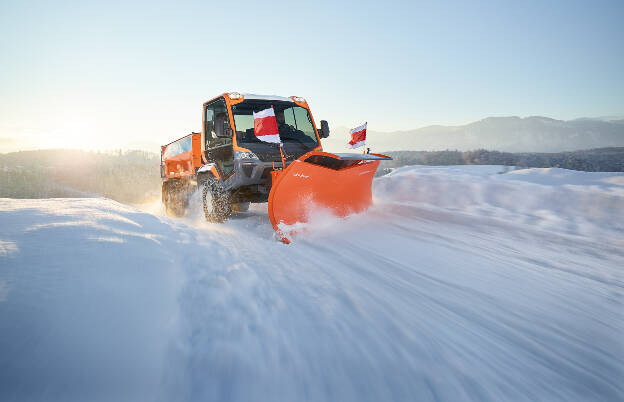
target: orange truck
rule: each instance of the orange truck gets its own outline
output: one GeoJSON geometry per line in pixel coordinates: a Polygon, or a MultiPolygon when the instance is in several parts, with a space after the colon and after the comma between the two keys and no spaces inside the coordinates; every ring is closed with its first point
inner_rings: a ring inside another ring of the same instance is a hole
{"type": "Polygon", "coordinates": [[[339,217],[362,211],[372,204],[372,180],[380,161],[391,158],[384,155],[365,153],[324,153],[320,140],[329,136],[329,126],[323,119],[318,130],[306,100],[295,96],[287,97],[232,93],[223,94],[203,104],[201,132],[194,132],[161,147],[162,200],[168,214],[175,216],[184,215],[189,205],[190,194],[200,191],[205,217],[210,222],[223,222],[234,212],[246,211],[251,203],[268,202],[268,213],[272,226],[285,242],[291,232],[289,228],[298,223],[306,222],[315,208],[327,208],[339,217]],[[254,132],[253,113],[271,107],[275,110],[282,146],[259,141],[254,132]]]}

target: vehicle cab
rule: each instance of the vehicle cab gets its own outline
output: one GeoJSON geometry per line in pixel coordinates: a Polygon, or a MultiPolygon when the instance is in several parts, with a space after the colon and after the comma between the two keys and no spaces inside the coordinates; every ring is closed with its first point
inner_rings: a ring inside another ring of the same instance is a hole
{"type": "Polygon", "coordinates": [[[204,164],[214,164],[225,188],[234,190],[234,194],[240,193],[246,199],[253,198],[259,201],[265,200],[270,190],[271,170],[282,163],[279,146],[259,141],[254,134],[253,113],[272,107],[275,112],[286,165],[308,152],[322,149],[320,138],[328,137],[329,131],[326,121],[322,121],[322,130],[317,130],[312,114],[305,99],[298,97],[286,97],[266,95],[246,94],[232,92],[223,94],[203,104],[203,121],[201,137],[201,157],[204,164]]]}

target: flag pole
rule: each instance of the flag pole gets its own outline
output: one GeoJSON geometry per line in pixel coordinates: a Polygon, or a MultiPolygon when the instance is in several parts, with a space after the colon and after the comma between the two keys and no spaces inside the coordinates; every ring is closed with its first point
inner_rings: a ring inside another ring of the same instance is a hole
{"type": "Polygon", "coordinates": [[[281,158],[283,166],[283,171],[285,168],[285,161],[282,147],[282,143],[280,141],[280,150],[281,158]]]}
{"type": "MultiPolygon", "coordinates": [[[[364,145],[363,155],[364,154],[366,154],[366,145],[364,145]]],[[[367,128],[367,122],[365,122],[366,130],[367,128]]]]}
{"type": "MultiPolygon", "coordinates": [[[[281,158],[283,167],[282,170],[286,169],[285,168],[285,160],[282,146],[281,137],[280,140],[279,145],[281,158]]],[[[271,107],[272,108],[274,112],[275,118],[276,120],[276,117],[273,104],[271,107]]],[[[279,129],[278,131],[278,138],[279,136],[279,129]]]]}

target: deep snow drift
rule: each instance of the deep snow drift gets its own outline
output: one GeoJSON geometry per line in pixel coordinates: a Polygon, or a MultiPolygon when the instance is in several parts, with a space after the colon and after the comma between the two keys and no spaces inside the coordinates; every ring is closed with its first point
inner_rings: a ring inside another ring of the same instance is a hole
{"type": "Polygon", "coordinates": [[[498,174],[502,169],[494,166],[406,167],[374,181],[375,206],[365,213],[342,220],[320,214],[290,246],[276,242],[263,204],[220,225],[205,223],[197,213],[176,221],[160,215],[160,205],[146,206],[152,215],[105,199],[0,200],[0,400],[334,400],[621,400],[624,396],[624,310],[623,306],[624,228],[624,174],[568,172],[560,169],[531,169],[498,174]]]}

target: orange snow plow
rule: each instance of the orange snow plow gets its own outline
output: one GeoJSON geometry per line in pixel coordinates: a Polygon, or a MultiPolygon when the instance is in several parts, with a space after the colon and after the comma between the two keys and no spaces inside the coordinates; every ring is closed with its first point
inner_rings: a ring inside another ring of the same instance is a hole
{"type": "Polygon", "coordinates": [[[268,214],[273,228],[284,239],[290,234],[288,227],[300,223],[307,222],[311,214],[319,208],[325,209],[340,217],[364,211],[372,204],[372,194],[371,187],[373,178],[380,161],[390,159],[386,155],[372,154],[336,154],[319,151],[312,151],[299,158],[289,165],[286,169],[273,171],[273,182],[268,201],[268,214]]]}
{"type": "Polygon", "coordinates": [[[330,135],[327,121],[321,120],[321,128],[317,128],[306,100],[299,97],[284,97],[268,95],[242,94],[233,92],[223,94],[203,104],[202,131],[185,136],[161,147],[162,200],[168,215],[181,216],[186,214],[191,193],[200,193],[206,219],[211,222],[223,222],[234,212],[246,212],[250,203],[268,202],[268,212],[270,223],[284,242],[294,232],[287,227],[308,221],[315,209],[324,209],[341,217],[366,210],[372,203],[371,183],[380,161],[391,158],[380,154],[332,153],[322,152],[321,139],[330,135]],[[258,140],[262,135],[255,123],[257,116],[270,110],[277,127],[280,144],[272,144],[258,140]]]}

